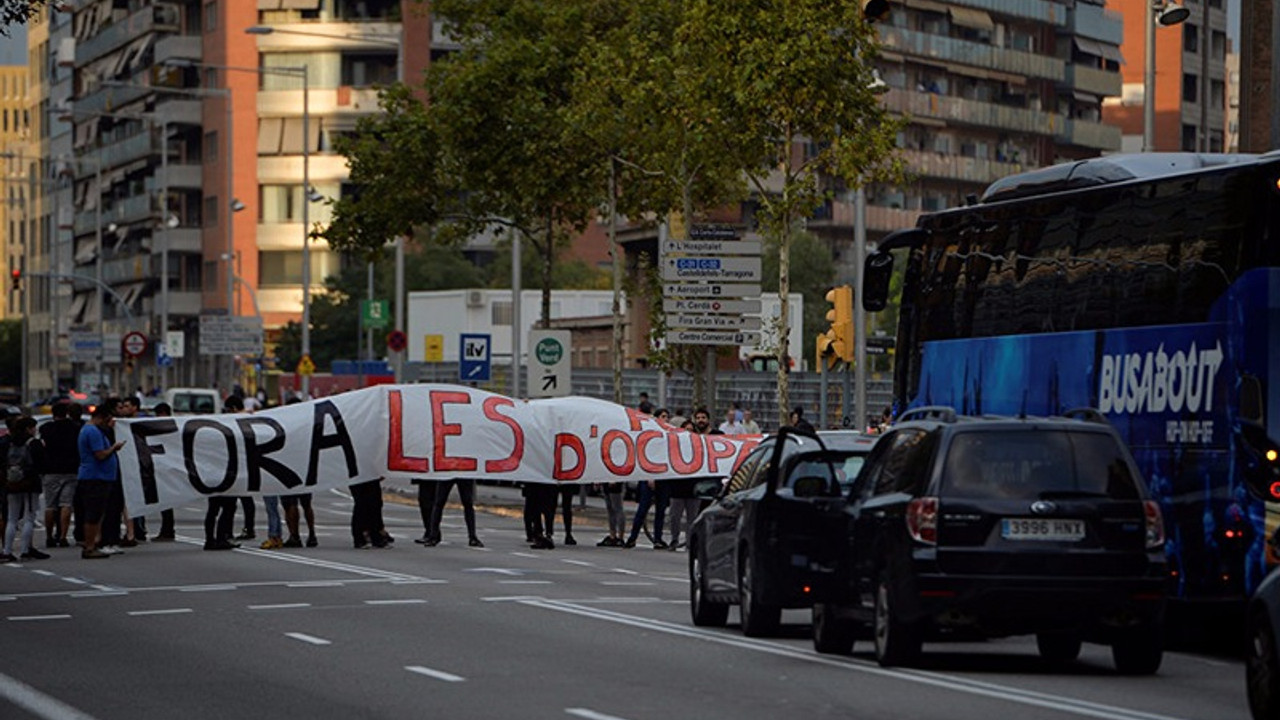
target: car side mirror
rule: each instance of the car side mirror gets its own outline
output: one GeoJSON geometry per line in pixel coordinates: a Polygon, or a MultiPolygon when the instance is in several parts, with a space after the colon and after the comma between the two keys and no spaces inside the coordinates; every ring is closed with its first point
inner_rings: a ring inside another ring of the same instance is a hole
{"type": "Polygon", "coordinates": [[[868,256],[864,264],[862,295],[862,305],[864,310],[868,312],[878,312],[884,309],[887,305],[894,264],[894,260],[892,254],[886,251],[877,251],[868,256]]]}
{"type": "Polygon", "coordinates": [[[723,487],[721,480],[717,478],[698,480],[694,486],[694,496],[699,499],[704,500],[710,500],[718,497],[723,487]]]}
{"type": "Polygon", "coordinates": [[[792,484],[792,488],[793,496],[797,498],[825,496],[829,494],[828,490],[829,484],[828,479],[820,476],[806,476],[795,479],[792,484]]]}

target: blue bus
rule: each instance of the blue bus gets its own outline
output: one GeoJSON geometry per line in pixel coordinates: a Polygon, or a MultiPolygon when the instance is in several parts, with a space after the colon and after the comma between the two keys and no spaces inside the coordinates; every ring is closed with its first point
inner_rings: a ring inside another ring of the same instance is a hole
{"type": "Polygon", "coordinates": [[[1249,595],[1280,556],[1280,255],[1280,151],[1261,155],[1159,154],[1119,155],[1062,164],[998,180],[965,206],[922,216],[916,227],[890,234],[866,260],[862,303],[869,312],[885,307],[896,254],[905,258],[894,380],[895,408],[947,404],[966,414],[1053,415],[1084,407],[1099,410],[1124,436],[1166,518],[1171,598],[1194,601],[1238,601],[1249,595]]]}

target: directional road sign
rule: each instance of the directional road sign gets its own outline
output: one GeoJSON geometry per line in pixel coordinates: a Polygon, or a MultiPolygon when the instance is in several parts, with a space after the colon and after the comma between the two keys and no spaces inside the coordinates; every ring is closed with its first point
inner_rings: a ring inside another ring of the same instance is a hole
{"type": "Polygon", "coordinates": [[[761,330],[762,324],[760,317],[745,317],[740,315],[688,314],[675,314],[667,317],[667,323],[670,328],[675,329],[739,330],[761,330]]]}
{"type": "Polygon", "coordinates": [[[389,302],[385,300],[361,300],[361,315],[363,327],[367,329],[383,329],[387,327],[389,316],[389,302]]]}
{"type": "Polygon", "coordinates": [[[762,261],[760,257],[716,257],[688,256],[686,257],[667,257],[663,262],[662,279],[672,281],[715,281],[760,282],[762,275],[762,261]]]}
{"type": "Polygon", "coordinates": [[[258,356],[263,354],[263,323],[261,317],[202,314],[199,318],[200,344],[200,355],[235,355],[258,356]]]}
{"type": "Polygon", "coordinates": [[[167,331],[165,334],[165,354],[172,358],[180,358],[184,357],[185,349],[185,332],[180,330],[178,331],[167,331]]]}
{"type": "Polygon", "coordinates": [[[763,251],[763,241],[753,240],[667,240],[662,247],[667,254],[686,254],[723,256],[742,255],[759,256],[763,251]]]}
{"type": "Polygon", "coordinates": [[[761,338],[760,332],[754,331],[687,330],[669,330],[666,336],[667,342],[675,344],[714,345],[758,345],[761,338]]]}
{"type": "Polygon", "coordinates": [[[550,330],[536,329],[529,331],[528,340],[530,351],[530,359],[528,365],[528,389],[529,397],[560,397],[569,395],[571,391],[571,332],[567,330],[550,330]]]}
{"type": "Polygon", "coordinates": [[[663,310],[668,313],[714,313],[725,314],[758,313],[762,310],[761,300],[730,300],[708,299],[669,299],[663,300],[663,310]]]}
{"type": "Polygon", "coordinates": [[[664,284],[663,294],[666,298],[758,298],[762,293],[762,286],[758,284],[736,284],[732,283],[724,284],[673,283],[664,284]]]}
{"type": "Polygon", "coordinates": [[[490,334],[461,334],[460,339],[460,351],[459,373],[461,382],[489,382],[491,377],[490,334]]]}

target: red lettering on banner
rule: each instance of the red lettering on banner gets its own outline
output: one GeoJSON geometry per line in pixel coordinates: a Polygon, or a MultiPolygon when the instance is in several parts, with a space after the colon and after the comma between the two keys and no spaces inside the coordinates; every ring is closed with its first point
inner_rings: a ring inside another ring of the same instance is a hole
{"type": "Polygon", "coordinates": [[[554,481],[568,481],[580,479],[585,474],[586,460],[585,449],[581,439],[571,433],[558,433],[555,437],[553,451],[554,462],[553,477],[554,481]],[[567,469],[562,465],[562,456],[565,449],[571,450],[576,457],[576,465],[567,469]]]}
{"type": "Polygon", "coordinates": [[[650,430],[640,433],[636,440],[636,452],[638,459],[640,468],[645,472],[657,474],[664,474],[668,472],[668,465],[660,463],[656,463],[648,459],[646,453],[646,447],[651,441],[662,438],[665,433],[650,430]]]}
{"type": "Polygon", "coordinates": [[[723,436],[709,435],[705,437],[708,448],[708,471],[713,474],[721,474],[719,470],[719,461],[734,457],[737,453],[737,448],[733,442],[723,436]]]}
{"type": "Polygon", "coordinates": [[[744,440],[739,449],[731,473],[736,471],[738,467],[751,451],[759,445],[760,440],[744,440]]]}
{"type": "Polygon", "coordinates": [[[489,473],[509,472],[519,468],[525,447],[525,439],[523,429],[514,419],[501,414],[498,410],[498,406],[515,406],[514,402],[504,397],[490,397],[483,402],[483,412],[487,419],[507,425],[512,430],[514,445],[512,452],[508,457],[500,460],[486,460],[485,465],[485,471],[489,473]]]}
{"type": "Polygon", "coordinates": [[[437,472],[450,471],[474,471],[477,467],[476,458],[460,457],[450,457],[445,454],[447,437],[462,435],[462,426],[458,423],[444,423],[444,404],[470,404],[471,398],[469,394],[464,392],[432,391],[430,395],[432,414],[434,453],[434,465],[437,472]]]}
{"type": "Polygon", "coordinates": [[[395,390],[388,393],[389,410],[390,414],[388,433],[388,469],[392,471],[421,472],[425,473],[429,470],[427,458],[406,456],[403,447],[403,400],[401,391],[395,390]]]}
{"type": "Polygon", "coordinates": [[[686,475],[700,472],[703,464],[704,442],[704,436],[687,432],[674,432],[668,434],[668,453],[672,471],[686,475]],[[685,460],[681,451],[681,438],[688,438],[691,445],[692,458],[688,461],[685,460]]]}
{"type": "Polygon", "coordinates": [[[652,421],[651,416],[629,407],[625,409],[629,422],[629,428],[631,432],[637,432],[641,430],[643,424],[647,421],[652,421]]]}
{"type": "Polygon", "coordinates": [[[636,460],[635,447],[629,433],[614,429],[605,433],[601,442],[601,458],[603,463],[609,471],[616,475],[630,476],[634,471],[636,460]],[[623,442],[625,450],[624,462],[620,465],[615,465],[612,456],[612,444],[619,440],[623,442]]]}

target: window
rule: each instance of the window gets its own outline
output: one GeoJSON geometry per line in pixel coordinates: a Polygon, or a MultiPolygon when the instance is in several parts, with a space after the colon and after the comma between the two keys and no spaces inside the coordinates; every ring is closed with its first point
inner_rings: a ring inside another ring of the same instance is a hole
{"type": "Polygon", "coordinates": [[[1198,134],[1196,125],[1182,124],[1181,143],[1181,150],[1187,152],[1195,152],[1197,149],[1197,136],[1198,134]]]}
{"type": "Polygon", "coordinates": [[[908,492],[922,481],[927,480],[928,461],[932,455],[932,443],[928,433],[918,430],[904,430],[897,433],[878,473],[874,477],[874,494],[878,495],[896,492],[908,492]]]}
{"type": "Polygon", "coordinates": [[[1193,104],[1198,102],[1198,76],[1190,73],[1184,73],[1182,79],[1182,98],[1184,103],[1191,103],[1193,104]]]}
{"type": "Polygon", "coordinates": [[[218,135],[217,131],[212,131],[204,133],[203,148],[203,162],[212,164],[217,162],[218,154],[218,135]]]}
{"type": "Polygon", "coordinates": [[[342,69],[341,84],[345,86],[360,87],[367,87],[377,85],[388,85],[395,82],[397,73],[396,58],[394,54],[353,54],[343,54],[342,61],[342,69]]]}
{"type": "Polygon", "coordinates": [[[1199,27],[1190,23],[1183,23],[1183,49],[1185,53],[1195,54],[1199,52],[1199,27]]]}
{"type": "Polygon", "coordinates": [[[944,473],[944,487],[947,495],[954,497],[979,498],[1036,499],[1045,497],[1045,493],[1099,494],[1109,498],[1130,500],[1139,498],[1136,481],[1116,439],[1104,433],[1032,431],[1010,432],[970,432],[958,434],[949,447],[944,473]]]}
{"type": "Polygon", "coordinates": [[[1213,31],[1211,38],[1211,57],[1217,61],[1225,61],[1227,45],[1227,40],[1225,32],[1219,31],[1213,31]]]}
{"type": "Polygon", "coordinates": [[[1225,108],[1225,82],[1215,79],[1210,81],[1210,96],[1208,100],[1211,107],[1216,108],[1225,108]]]}
{"type": "Polygon", "coordinates": [[[747,457],[731,477],[725,491],[725,494],[739,492],[748,488],[752,478],[757,475],[756,470],[764,461],[765,457],[773,452],[773,444],[769,443],[758,448],[747,457]]]}
{"type": "Polygon", "coordinates": [[[218,26],[217,20],[218,16],[218,9],[216,1],[204,4],[203,21],[203,26],[204,32],[209,33],[214,32],[218,26]]]}
{"type": "MultiPolygon", "coordinates": [[[[263,287],[296,287],[302,283],[302,250],[284,250],[282,251],[259,251],[259,284],[263,287]]],[[[321,285],[325,278],[337,272],[337,267],[333,265],[335,258],[329,252],[312,248],[310,252],[311,275],[309,279],[312,286],[321,285]]]]}
{"type": "MultiPolygon", "coordinates": [[[[303,223],[303,187],[299,185],[262,185],[259,189],[259,222],[266,224],[277,223],[303,223]]],[[[313,202],[307,210],[307,221],[327,224],[331,219],[332,207],[324,202],[313,202]]],[[[316,185],[315,188],[322,196],[333,197],[339,189],[335,186],[316,185]]]]}
{"type": "Polygon", "coordinates": [[[494,301],[491,305],[491,323],[496,326],[500,325],[511,326],[513,321],[513,311],[511,301],[494,301]]]}

